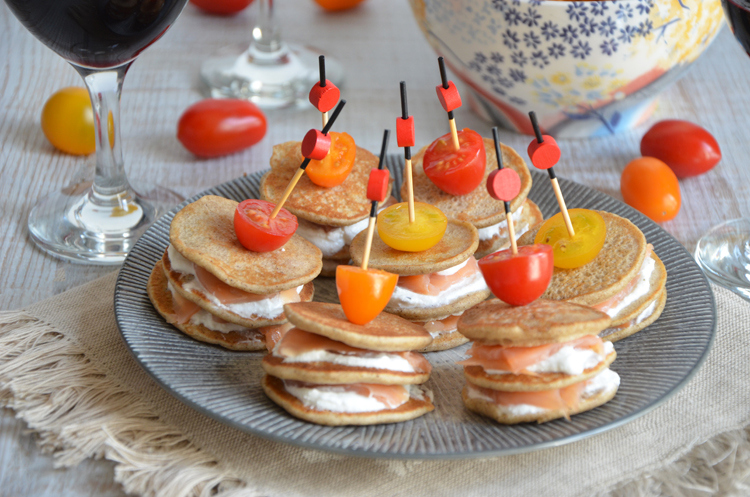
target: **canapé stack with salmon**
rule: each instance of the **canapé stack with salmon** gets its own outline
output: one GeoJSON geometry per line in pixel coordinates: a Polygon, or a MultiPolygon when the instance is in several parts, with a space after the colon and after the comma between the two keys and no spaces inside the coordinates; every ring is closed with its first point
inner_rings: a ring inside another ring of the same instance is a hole
{"type": "MultiPolygon", "coordinates": [[[[289,237],[281,236],[281,245],[268,251],[278,240],[270,240],[256,231],[249,232],[242,229],[242,222],[254,224],[258,217],[265,217],[268,230],[268,215],[272,207],[258,200],[249,200],[240,204],[229,199],[209,195],[189,204],[176,214],[170,227],[170,244],[153,270],[148,283],[148,294],[156,310],[179,330],[196,339],[235,350],[265,350],[267,342],[278,338],[287,327],[283,307],[286,303],[311,301],[314,293],[313,280],[322,268],[321,250],[287,229],[289,237]],[[248,250],[237,237],[249,237],[257,244],[265,240],[273,245],[248,250]]],[[[270,225],[271,229],[291,227],[297,223],[284,210],[270,225]]]]}

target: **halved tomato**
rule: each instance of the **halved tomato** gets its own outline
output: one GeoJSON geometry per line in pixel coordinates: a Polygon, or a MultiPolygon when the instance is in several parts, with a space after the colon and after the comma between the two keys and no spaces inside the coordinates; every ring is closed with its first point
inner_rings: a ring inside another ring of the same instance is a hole
{"type": "Polygon", "coordinates": [[[321,160],[312,160],[306,168],[306,172],[311,181],[315,184],[322,187],[329,188],[336,186],[344,182],[350,173],[353,167],[356,155],[356,145],[354,139],[346,133],[342,132],[330,132],[331,142],[330,148],[327,156],[321,160]]]}
{"type": "Polygon", "coordinates": [[[513,255],[510,249],[499,251],[486,256],[478,261],[480,269],[492,293],[499,299],[511,305],[518,306],[527,305],[540,297],[546,290],[550,283],[554,268],[552,247],[548,245],[537,244],[518,247],[518,255],[513,255]]]}
{"type": "Polygon", "coordinates": [[[464,195],[473,191],[483,181],[486,164],[486,156],[483,138],[476,132],[467,128],[458,132],[459,144],[459,151],[454,148],[450,133],[442,136],[429,145],[424,155],[423,164],[425,175],[439,188],[450,195],[464,195]]]}
{"type": "Polygon", "coordinates": [[[275,204],[259,199],[248,199],[238,204],[234,217],[234,227],[237,238],[242,245],[249,250],[257,252],[267,252],[275,250],[281,247],[292,237],[298,226],[297,218],[287,210],[282,208],[275,218],[271,219],[270,216],[275,208],[275,204]]]}

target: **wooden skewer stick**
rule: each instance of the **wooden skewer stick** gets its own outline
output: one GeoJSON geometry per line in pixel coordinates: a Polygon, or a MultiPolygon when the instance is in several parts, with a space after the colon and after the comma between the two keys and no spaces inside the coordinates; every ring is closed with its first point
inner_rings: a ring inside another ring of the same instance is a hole
{"type": "MultiPolygon", "coordinates": [[[[367,270],[371,251],[371,247],[375,229],[377,216],[378,202],[376,201],[372,201],[371,209],[365,245],[361,269],[363,270],[367,270]]],[[[387,152],[390,130],[386,129],[384,133],[379,160],[378,169],[383,169],[385,162],[385,157],[387,152]]]]}
{"type": "MultiPolygon", "coordinates": [[[[298,182],[304,173],[306,168],[309,164],[311,159],[305,158],[301,164],[300,167],[288,184],[280,202],[276,206],[269,219],[274,219],[285,203],[298,182]]],[[[327,134],[347,101],[342,99],[334,110],[330,119],[326,124],[321,131],[323,134],[327,134]]]]}
{"type": "MultiPolygon", "coordinates": [[[[457,133],[457,129],[454,117],[453,110],[447,112],[450,126],[453,144],[456,151],[460,150],[460,145],[457,133]]],[[[449,87],[445,66],[444,59],[441,55],[438,59],[441,78],[443,88],[447,90],[449,87]]]]}
{"type": "MultiPolygon", "coordinates": [[[[320,87],[325,87],[326,85],[325,60],[325,56],[320,54],[319,59],[320,87]]],[[[322,126],[325,127],[328,122],[329,118],[328,111],[322,113],[322,126]]]]}
{"type": "MultiPolygon", "coordinates": [[[[415,222],[414,196],[413,187],[413,178],[411,154],[410,147],[404,147],[406,183],[408,194],[408,204],[409,222],[411,223],[415,222]]],[[[400,87],[402,118],[405,120],[409,118],[408,109],[406,87],[406,83],[401,80],[400,87]]]]}
{"type": "MultiPolygon", "coordinates": [[[[558,203],[570,238],[575,238],[575,233],[566,205],[565,201],[563,196],[553,167],[549,167],[547,170],[558,203]]],[[[536,137],[538,143],[545,143],[539,126],[535,112],[531,111],[529,114],[536,137]]]]}
{"type": "MultiPolygon", "coordinates": [[[[512,217],[511,207],[509,201],[504,201],[504,207],[506,216],[507,226],[511,247],[512,253],[514,256],[518,254],[514,223],[512,217]]],[[[497,127],[493,127],[492,130],[496,156],[497,157],[498,169],[502,170],[504,166],[503,163],[502,154],[500,148],[497,127]]]]}

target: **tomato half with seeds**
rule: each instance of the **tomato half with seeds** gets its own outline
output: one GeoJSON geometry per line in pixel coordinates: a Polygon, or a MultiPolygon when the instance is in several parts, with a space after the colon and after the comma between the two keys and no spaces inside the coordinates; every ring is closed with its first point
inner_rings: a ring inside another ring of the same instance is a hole
{"type": "Polygon", "coordinates": [[[606,225],[602,216],[597,212],[586,209],[568,209],[575,236],[571,239],[561,212],[545,221],[539,230],[535,238],[535,243],[550,245],[553,249],[555,267],[570,269],[580,267],[592,261],[600,252],[606,239],[606,225]]]}
{"type": "Polygon", "coordinates": [[[336,288],[342,308],[349,321],[355,324],[364,325],[376,318],[389,302],[398,280],[398,275],[377,269],[370,269],[364,270],[360,267],[340,265],[336,268],[336,288]]]}
{"type": "Polygon", "coordinates": [[[497,298],[511,305],[518,306],[526,305],[541,297],[549,286],[553,272],[553,257],[552,248],[548,245],[537,244],[518,247],[518,255],[513,255],[510,249],[499,251],[484,257],[478,261],[479,267],[489,288],[497,298]]]}
{"type": "Polygon", "coordinates": [[[408,203],[402,202],[388,207],[379,213],[377,219],[377,227],[380,238],[388,246],[397,250],[409,252],[419,252],[427,250],[436,245],[443,237],[447,228],[447,218],[441,210],[434,206],[420,202],[414,202],[415,220],[412,224],[409,220],[408,203]]]}
{"type": "Polygon", "coordinates": [[[424,153],[423,166],[425,174],[438,188],[451,195],[465,195],[473,191],[482,181],[484,177],[486,164],[486,156],[483,138],[476,132],[468,128],[458,132],[459,144],[459,150],[454,149],[451,133],[442,136],[430,144],[424,153]]]}
{"type": "Polygon", "coordinates": [[[242,202],[237,206],[234,217],[234,227],[237,238],[242,245],[249,250],[257,252],[267,252],[275,250],[281,247],[292,237],[298,226],[297,218],[287,210],[282,208],[274,219],[270,217],[276,205],[260,199],[249,199],[242,202]]]}
{"type": "Polygon", "coordinates": [[[328,132],[331,139],[331,143],[329,151],[325,158],[321,160],[311,160],[306,169],[306,173],[312,182],[317,185],[326,188],[331,188],[344,182],[349,175],[354,165],[356,154],[356,145],[354,140],[349,134],[342,132],[328,132]]]}

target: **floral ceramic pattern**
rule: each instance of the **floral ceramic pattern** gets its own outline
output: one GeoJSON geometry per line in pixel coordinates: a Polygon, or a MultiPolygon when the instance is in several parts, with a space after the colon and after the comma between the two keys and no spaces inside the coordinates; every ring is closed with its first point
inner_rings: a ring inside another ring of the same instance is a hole
{"type": "Polygon", "coordinates": [[[525,114],[530,110],[535,110],[546,128],[559,136],[586,136],[614,132],[634,125],[652,108],[653,98],[703,51],[717,33],[723,19],[720,2],[712,0],[634,0],[573,2],[530,0],[410,0],[417,20],[433,46],[473,91],[475,109],[487,117],[519,131],[529,132],[523,123],[525,114]]]}

